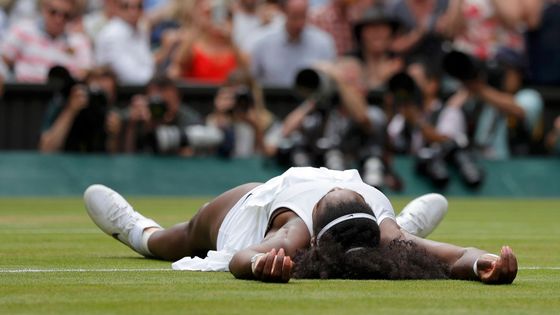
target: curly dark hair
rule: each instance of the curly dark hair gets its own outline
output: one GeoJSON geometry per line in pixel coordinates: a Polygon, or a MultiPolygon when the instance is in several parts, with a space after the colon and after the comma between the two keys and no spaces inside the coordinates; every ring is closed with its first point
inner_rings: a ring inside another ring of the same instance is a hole
{"type": "MultiPolygon", "coordinates": [[[[379,246],[380,232],[377,223],[371,220],[361,218],[342,222],[332,227],[324,234],[316,245],[307,250],[298,252],[294,258],[295,265],[293,274],[295,278],[336,279],[449,279],[449,267],[434,257],[430,256],[423,250],[418,248],[413,242],[395,239],[385,246],[379,246]]],[[[314,225],[315,234],[331,221],[343,215],[351,213],[362,213],[373,214],[373,210],[364,202],[353,201],[324,205],[329,208],[322,212],[326,218],[320,217],[314,225]]]]}

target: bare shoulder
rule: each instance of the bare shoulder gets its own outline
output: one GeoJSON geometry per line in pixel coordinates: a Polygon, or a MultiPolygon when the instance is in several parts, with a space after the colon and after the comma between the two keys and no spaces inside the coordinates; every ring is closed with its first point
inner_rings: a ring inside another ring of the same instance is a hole
{"type": "Polygon", "coordinates": [[[383,244],[387,244],[393,240],[396,239],[403,239],[405,236],[403,232],[400,228],[396,221],[388,218],[384,220],[383,220],[379,226],[380,230],[380,238],[381,236],[380,242],[383,244]]]}
{"type": "Polygon", "coordinates": [[[285,208],[281,208],[275,212],[269,224],[269,227],[266,233],[264,242],[281,243],[283,247],[288,255],[293,255],[297,250],[305,248],[309,246],[311,238],[311,236],[305,223],[299,216],[289,209],[285,208]]]}

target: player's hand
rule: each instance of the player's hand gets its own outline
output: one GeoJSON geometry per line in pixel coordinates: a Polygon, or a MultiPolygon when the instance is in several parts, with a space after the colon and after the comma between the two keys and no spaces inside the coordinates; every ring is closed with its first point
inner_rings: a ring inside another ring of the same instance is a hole
{"type": "Polygon", "coordinates": [[[273,249],[267,253],[259,257],[254,264],[253,273],[256,279],[265,282],[278,282],[287,283],[291,276],[291,272],[293,265],[291,258],[285,255],[285,251],[281,248],[280,250],[273,249]]]}
{"type": "Polygon", "coordinates": [[[479,258],[477,263],[478,275],[483,283],[490,284],[509,284],[513,282],[517,274],[518,267],[515,255],[509,246],[503,246],[499,257],[488,255],[483,255],[479,258]]]}

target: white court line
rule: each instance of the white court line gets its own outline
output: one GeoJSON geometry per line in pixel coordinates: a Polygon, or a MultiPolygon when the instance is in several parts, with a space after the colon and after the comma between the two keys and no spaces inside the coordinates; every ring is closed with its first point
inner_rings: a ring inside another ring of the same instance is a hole
{"type": "Polygon", "coordinates": [[[65,272],[69,273],[74,272],[144,272],[165,271],[174,271],[170,268],[154,268],[132,269],[120,269],[114,268],[116,269],[0,269],[0,273],[46,273],[65,272]]]}
{"type": "MultiPolygon", "coordinates": [[[[113,269],[0,269],[0,274],[3,273],[70,273],[74,272],[78,273],[83,272],[147,272],[170,271],[175,271],[170,268],[151,268],[129,269],[121,269],[115,268],[113,269]]],[[[560,267],[556,266],[549,267],[533,266],[529,266],[525,267],[519,267],[519,270],[560,270],[560,267]]]]}

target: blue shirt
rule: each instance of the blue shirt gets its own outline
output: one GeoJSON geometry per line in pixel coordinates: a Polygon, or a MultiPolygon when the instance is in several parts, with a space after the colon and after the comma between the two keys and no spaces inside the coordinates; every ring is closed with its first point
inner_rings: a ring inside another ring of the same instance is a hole
{"type": "Polygon", "coordinates": [[[265,86],[286,87],[292,87],[295,76],[299,70],[309,67],[315,63],[322,61],[333,61],[336,56],[336,49],[332,37],[327,33],[311,25],[307,25],[304,29],[299,39],[294,41],[290,41],[284,25],[281,25],[266,36],[258,40],[253,47],[251,54],[251,69],[253,74],[258,81],[265,86]]]}

